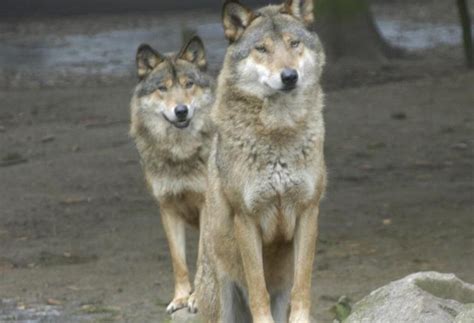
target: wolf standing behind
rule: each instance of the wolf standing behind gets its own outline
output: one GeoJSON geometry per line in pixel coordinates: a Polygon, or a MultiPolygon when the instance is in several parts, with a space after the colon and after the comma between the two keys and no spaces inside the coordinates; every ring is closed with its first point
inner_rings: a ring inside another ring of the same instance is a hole
{"type": "Polygon", "coordinates": [[[187,223],[197,227],[203,207],[207,173],[207,163],[211,138],[213,133],[209,115],[209,111],[213,101],[213,80],[205,73],[206,65],[205,51],[202,42],[198,37],[193,37],[178,54],[162,55],[147,45],[141,45],[138,50],[136,59],[139,79],[131,103],[131,125],[130,134],[134,138],[141,158],[142,166],[148,188],[159,203],[162,222],[167,238],[171,255],[175,281],[174,298],[166,309],[170,313],[187,305],[192,289],[186,262],[185,235],[185,227],[187,223]]]}
{"type": "Polygon", "coordinates": [[[201,235],[203,248],[201,281],[197,287],[198,306],[207,322],[252,322],[256,323],[283,322],[302,323],[310,321],[312,271],[318,230],[319,203],[326,186],[326,170],[323,153],[324,138],[323,95],[320,85],[320,78],[325,59],[322,46],[317,36],[306,27],[313,22],[313,0],[288,0],[280,5],[272,5],[253,11],[234,1],[227,1],[223,8],[223,22],[225,34],[230,42],[218,81],[216,99],[211,115],[218,131],[209,160],[209,183],[201,235]]]}

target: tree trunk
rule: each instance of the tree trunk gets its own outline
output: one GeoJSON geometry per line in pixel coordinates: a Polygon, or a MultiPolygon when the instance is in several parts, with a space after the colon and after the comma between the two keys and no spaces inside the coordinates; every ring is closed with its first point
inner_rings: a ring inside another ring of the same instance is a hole
{"type": "Polygon", "coordinates": [[[457,0],[458,7],[463,33],[463,39],[466,61],[468,68],[474,68],[474,62],[473,43],[471,29],[471,20],[469,14],[468,6],[467,5],[466,0],[457,0]]]}
{"type": "Polygon", "coordinates": [[[392,47],[383,39],[378,30],[369,8],[369,2],[366,0],[315,0],[315,17],[316,23],[315,27],[323,43],[329,60],[333,61],[346,56],[364,60],[375,61],[400,54],[399,50],[392,47]]]}

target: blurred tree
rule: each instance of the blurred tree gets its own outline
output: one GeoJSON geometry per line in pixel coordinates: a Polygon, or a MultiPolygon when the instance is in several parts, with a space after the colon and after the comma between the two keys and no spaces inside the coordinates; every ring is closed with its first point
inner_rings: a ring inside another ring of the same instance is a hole
{"type": "Polygon", "coordinates": [[[469,14],[468,6],[467,5],[466,0],[457,0],[458,8],[459,13],[463,32],[463,39],[466,61],[468,68],[474,68],[474,63],[473,42],[471,30],[471,20],[469,14]]]}
{"type": "Polygon", "coordinates": [[[401,50],[393,47],[386,42],[379,32],[371,13],[368,0],[314,0],[314,5],[316,25],[315,27],[325,46],[326,51],[330,59],[338,59],[345,56],[355,57],[359,59],[374,60],[380,60],[387,57],[397,56],[401,54],[401,50]]]}

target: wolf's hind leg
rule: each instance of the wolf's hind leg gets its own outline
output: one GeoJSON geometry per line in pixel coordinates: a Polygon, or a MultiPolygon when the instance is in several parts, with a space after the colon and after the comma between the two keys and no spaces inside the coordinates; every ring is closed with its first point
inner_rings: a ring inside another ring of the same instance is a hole
{"type": "Polygon", "coordinates": [[[289,310],[289,306],[290,290],[282,290],[284,291],[279,291],[275,293],[271,296],[271,305],[272,315],[276,323],[284,323],[288,322],[289,310]]]}
{"type": "Polygon", "coordinates": [[[173,299],[166,309],[169,314],[179,309],[187,306],[188,298],[191,292],[191,287],[188,270],[186,262],[186,242],[185,231],[186,225],[184,220],[175,209],[171,206],[162,205],[160,208],[162,221],[169,245],[173,268],[175,281],[175,286],[174,297],[173,299]]]}
{"type": "Polygon", "coordinates": [[[234,283],[226,279],[220,282],[220,301],[221,307],[220,314],[220,318],[219,322],[234,323],[252,322],[252,316],[249,309],[246,296],[242,290],[234,283]]]}

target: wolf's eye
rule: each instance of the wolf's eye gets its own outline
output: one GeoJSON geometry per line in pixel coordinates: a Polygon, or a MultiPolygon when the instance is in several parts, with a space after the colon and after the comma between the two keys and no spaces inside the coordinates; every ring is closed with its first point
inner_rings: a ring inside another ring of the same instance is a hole
{"type": "Polygon", "coordinates": [[[195,83],[191,80],[187,81],[185,84],[185,88],[188,89],[192,88],[194,84],[195,83]]]}
{"type": "Polygon", "coordinates": [[[162,92],[166,92],[167,91],[167,87],[163,85],[160,85],[158,88],[158,90],[162,92]]]}
{"type": "Polygon", "coordinates": [[[261,53],[267,53],[267,48],[263,45],[259,45],[255,47],[256,50],[261,53]]]}
{"type": "Polygon", "coordinates": [[[300,41],[298,40],[293,40],[290,42],[290,45],[292,48],[296,48],[300,45],[300,41]]]}

